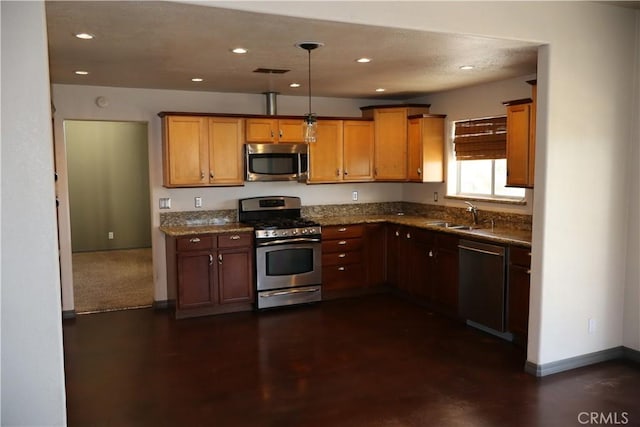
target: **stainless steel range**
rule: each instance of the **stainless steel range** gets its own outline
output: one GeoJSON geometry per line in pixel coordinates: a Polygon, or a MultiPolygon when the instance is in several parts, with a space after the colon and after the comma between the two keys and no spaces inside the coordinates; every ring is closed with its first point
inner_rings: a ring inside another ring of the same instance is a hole
{"type": "Polygon", "coordinates": [[[239,221],[255,227],[257,306],[258,309],[322,301],[321,275],[321,226],[316,222],[301,218],[301,203],[299,197],[272,196],[243,199],[239,200],[239,221]]]}

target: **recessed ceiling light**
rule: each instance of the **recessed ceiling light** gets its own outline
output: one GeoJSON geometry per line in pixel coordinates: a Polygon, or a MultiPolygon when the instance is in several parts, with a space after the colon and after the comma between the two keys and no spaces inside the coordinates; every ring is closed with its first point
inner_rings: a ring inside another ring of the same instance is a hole
{"type": "Polygon", "coordinates": [[[361,63],[367,63],[371,62],[371,59],[369,58],[364,57],[357,59],[356,62],[361,63]]]}
{"type": "Polygon", "coordinates": [[[90,73],[87,71],[82,70],[79,70],[75,71],[75,74],[78,75],[87,75],[90,73]]]}
{"type": "Polygon", "coordinates": [[[374,91],[379,92],[383,92],[386,90],[383,88],[378,88],[374,91]]]}
{"type": "Polygon", "coordinates": [[[232,52],[236,54],[245,54],[249,51],[246,48],[239,47],[231,49],[231,53],[232,52]]]}
{"type": "Polygon", "coordinates": [[[205,79],[201,78],[192,78],[191,81],[194,82],[201,82],[205,79]]]}
{"type": "Polygon", "coordinates": [[[299,83],[291,83],[289,86],[292,88],[297,88],[301,86],[301,84],[299,83]]]}
{"type": "Polygon", "coordinates": [[[470,65],[464,65],[459,67],[460,70],[470,70],[474,69],[474,66],[470,65]]]}
{"type": "Polygon", "coordinates": [[[93,34],[87,33],[76,33],[75,36],[76,37],[80,39],[87,40],[93,39],[95,37],[93,34]]]}

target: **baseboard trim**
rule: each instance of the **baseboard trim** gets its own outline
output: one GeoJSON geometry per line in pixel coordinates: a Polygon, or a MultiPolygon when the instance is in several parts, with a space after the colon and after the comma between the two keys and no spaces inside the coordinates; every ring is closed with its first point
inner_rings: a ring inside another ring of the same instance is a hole
{"type": "Polygon", "coordinates": [[[525,372],[537,377],[541,377],[565,371],[606,361],[618,359],[627,359],[640,361],[640,352],[621,346],[609,349],[578,356],[565,359],[540,365],[527,361],[525,365],[525,372]]]}
{"type": "Polygon", "coordinates": [[[67,311],[62,311],[62,318],[63,320],[70,319],[75,319],[76,317],[76,311],[74,310],[65,310],[67,311]]]}
{"type": "Polygon", "coordinates": [[[164,310],[173,309],[175,306],[175,301],[169,300],[154,300],[153,305],[152,303],[152,308],[158,310],[164,310]]]}

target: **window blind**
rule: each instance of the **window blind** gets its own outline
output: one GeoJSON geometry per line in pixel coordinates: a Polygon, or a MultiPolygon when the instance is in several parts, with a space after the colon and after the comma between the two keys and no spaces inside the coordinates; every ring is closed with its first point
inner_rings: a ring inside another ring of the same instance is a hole
{"type": "Polygon", "coordinates": [[[498,159],[506,157],[506,116],[497,116],[488,118],[464,120],[455,122],[455,130],[454,141],[455,155],[457,160],[498,159]]]}

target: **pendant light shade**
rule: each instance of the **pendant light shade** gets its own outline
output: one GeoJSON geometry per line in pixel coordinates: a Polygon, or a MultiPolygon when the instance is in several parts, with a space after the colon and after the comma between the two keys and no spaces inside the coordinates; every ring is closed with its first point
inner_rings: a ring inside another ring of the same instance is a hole
{"type": "Polygon", "coordinates": [[[302,42],[295,45],[308,51],[308,98],[309,106],[308,113],[305,117],[303,127],[304,125],[304,138],[305,142],[310,143],[316,142],[317,119],[311,108],[311,51],[319,47],[323,46],[323,44],[318,42],[302,42]]]}

